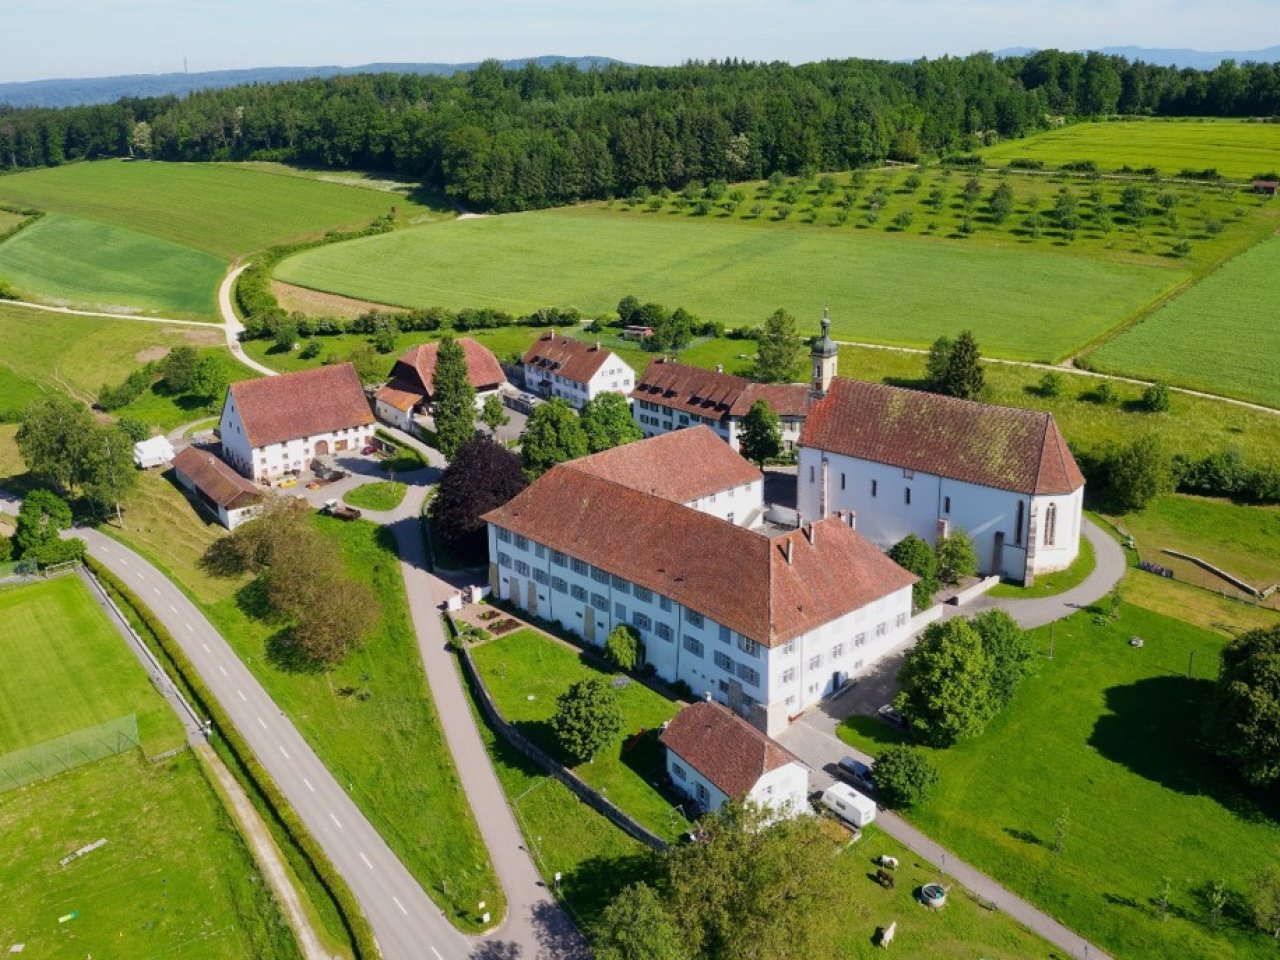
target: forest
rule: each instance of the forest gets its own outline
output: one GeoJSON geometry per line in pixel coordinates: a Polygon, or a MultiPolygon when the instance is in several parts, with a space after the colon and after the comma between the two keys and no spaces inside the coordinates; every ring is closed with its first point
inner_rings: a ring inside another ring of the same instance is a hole
{"type": "Polygon", "coordinates": [[[724,60],[665,67],[532,65],[510,71],[494,60],[452,77],[399,74],[357,75],[202,91],[186,96],[120,100],[113,104],[54,109],[0,109],[0,166],[16,169],[104,157],[134,157],[173,161],[272,160],[323,167],[377,170],[408,176],[468,207],[487,210],[519,210],[711,181],[759,178],[775,171],[842,170],[878,162],[961,153],[998,139],[1021,136],[1066,118],[1114,116],[1196,116],[1273,118],[1280,113],[1280,65],[1226,61],[1211,71],[1154,66],[1113,56],[1044,51],[997,60],[988,54],[905,63],[854,59],[798,65],[724,60]]]}

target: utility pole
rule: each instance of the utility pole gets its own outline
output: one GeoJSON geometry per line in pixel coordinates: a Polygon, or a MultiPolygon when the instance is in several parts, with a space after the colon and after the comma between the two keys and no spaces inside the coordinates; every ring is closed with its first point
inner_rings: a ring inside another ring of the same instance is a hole
{"type": "MultiPolygon", "coordinates": [[[[116,484],[116,478],[113,459],[112,459],[110,434],[109,430],[105,432],[105,441],[109,470],[112,484],[113,494],[119,490],[116,484]]],[[[115,508],[117,516],[117,522],[120,528],[124,529],[120,504],[117,496],[115,499],[115,508]]]]}

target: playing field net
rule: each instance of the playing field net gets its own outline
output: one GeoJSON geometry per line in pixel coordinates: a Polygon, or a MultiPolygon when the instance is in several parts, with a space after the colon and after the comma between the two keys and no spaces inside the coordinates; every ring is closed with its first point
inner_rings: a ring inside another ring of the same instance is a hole
{"type": "Polygon", "coordinates": [[[0,756],[0,793],[17,788],[31,782],[46,779],[75,768],[140,746],[136,714],[131,714],[89,727],[0,756]]]}

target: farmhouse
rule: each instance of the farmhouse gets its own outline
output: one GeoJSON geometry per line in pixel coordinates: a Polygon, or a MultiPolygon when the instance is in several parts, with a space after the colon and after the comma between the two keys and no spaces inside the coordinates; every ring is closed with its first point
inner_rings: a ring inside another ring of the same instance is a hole
{"type": "Polygon", "coordinates": [[[814,401],[802,435],[798,461],[798,508],[802,517],[814,523],[841,511],[854,511],[860,532],[885,550],[912,532],[933,544],[957,527],[966,531],[977,547],[980,571],[1031,584],[1035,575],[1065,568],[1078,556],[1084,479],[1051,414],[990,405],[906,389],[836,377],[835,347],[828,350],[825,319],[823,336],[813,347],[814,401]]]}
{"type": "Polygon", "coordinates": [[[559,335],[553,330],[541,335],[522,357],[522,364],[526,390],[544,398],[560,397],[579,410],[589,401],[605,392],[617,392],[627,396],[634,385],[635,371],[614,353],[603,348],[599,343],[589,344],[559,335]]]}
{"type": "Polygon", "coordinates": [[[739,446],[740,423],[757,400],[764,399],[781,421],[784,450],[794,449],[798,443],[810,401],[808,388],[798,384],[765,385],[725,373],[719,366],[713,371],[658,358],[648,365],[632,393],[633,415],[645,436],[650,437],[700,424],[710,427],[736,451],[739,446]]]}
{"type": "Polygon", "coordinates": [[[266,480],[309,468],[314,458],[351,450],[358,451],[373,438],[374,419],[356,371],[350,363],[230,384],[221,417],[220,432],[225,460],[254,481],[266,480]]]}
{"type": "Polygon", "coordinates": [[[913,577],[855,531],[851,515],[832,516],[799,529],[769,522],[763,510],[757,471],[704,430],[647,440],[553,468],[507,504],[485,515],[489,527],[490,585],[495,594],[600,646],[619,624],[630,624],[641,636],[646,661],[668,682],[681,682],[726,704],[769,734],[784,728],[792,716],[838,689],[909,635],[913,577]],[[738,490],[732,520],[719,510],[721,496],[738,490]],[[719,449],[716,462],[702,465],[691,454],[719,449]]]}
{"type": "MultiPolygon", "coordinates": [[[[412,347],[395,363],[387,383],[375,392],[375,411],[378,418],[407,431],[412,431],[415,415],[429,414],[434,392],[434,380],[439,344],[433,341],[412,347]]],[[[507,380],[497,359],[489,349],[468,336],[456,340],[462,347],[467,365],[468,381],[475,390],[477,408],[490,395],[496,393],[507,380]]]]}
{"type": "Polygon", "coordinates": [[[191,493],[199,503],[213,513],[224,527],[231,530],[260,512],[264,497],[263,492],[233,469],[211,450],[189,445],[172,459],[177,482],[191,493]]]}
{"type": "Polygon", "coordinates": [[[666,748],[666,768],[669,780],[704,811],[717,811],[729,799],[748,799],[767,809],[774,819],[806,813],[809,781],[809,768],[786,748],[720,704],[705,700],[684,707],[665,727],[659,739],[666,748]]]}

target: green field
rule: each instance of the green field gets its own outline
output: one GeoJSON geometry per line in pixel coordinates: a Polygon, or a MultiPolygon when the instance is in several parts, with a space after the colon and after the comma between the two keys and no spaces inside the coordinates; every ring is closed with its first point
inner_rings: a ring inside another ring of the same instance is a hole
{"type": "Polygon", "coordinates": [[[0,245],[0,275],[27,298],[67,303],[108,312],[141,312],[190,319],[217,320],[216,290],[226,267],[225,261],[211,254],[120,226],[61,214],[50,214],[0,245]]]}
{"type": "Polygon", "coordinates": [[[404,215],[416,215],[426,209],[405,198],[377,191],[216,163],[174,163],[110,160],[81,163],[0,176],[0,202],[32,207],[52,213],[64,213],[130,229],[212,254],[225,260],[289,240],[318,236],[331,229],[363,226],[396,205],[404,215]]]}
{"type": "Polygon", "coordinates": [[[983,150],[982,155],[992,163],[1004,163],[1019,158],[1042,160],[1048,167],[1080,160],[1093,160],[1101,170],[1112,170],[1125,165],[1135,169],[1154,166],[1165,176],[1175,176],[1184,169],[1201,170],[1216,168],[1223,176],[1244,182],[1258,174],[1276,170],[1280,147],[1280,125],[1228,120],[1146,121],[1077,123],[1020,140],[1011,140],[983,150]]]}
{"type": "MultiPolygon", "coordinates": [[[[0,795],[0,848],[7,852],[0,876],[5,891],[0,920],[0,944],[26,943],[27,954],[48,957],[196,955],[215,958],[298,957],[292,938],[248,853],[190,751],[158,764],[130,751],[0,795]],[[108,845],[65,867],[58,859],[99,838],[108,845]],[[77,917],[60,924],[58,918],[73,913],[77,917]]],[[[72,576],[0,592],[0,658],[0,751],[8,751],[128,713],[137,714],[145,752],[149,754],[183,745],[183,729],[79,579],[72,576]]]]}
{"type": "Polygon", "coordinates": [[[387,511],[396,508],[404,498],[407,488],[402,482],[378,481],[359,486],[347,492],[343,497],[346,503],[359,508],[375,511],[387,511]]]}
{"type": "Polygon", "coordinates": [[[1273,237],[1234,258],[1151,315],[1089,355],[1092,362],[1101,370],[1126,373],[1280,407],[1280,312],[1276,308],[1276,278],[1280,271],[1280,237],[1273,237]]]}
{"type": "MultiPolygon", "coordinates": [[[[1053,625],[1054,659],[1044,659],[1011,704],[982,737],[931,753],[940,770],[939,790],[909,818],[932,837],[1120,958],[1261,958],[1274,956],[1275,943],[1233,914],[1215,933],[1207,924],[1204,891],[1209,882],[1222,878],[1236,897],[1245,895],[1250,877],[1280,856],[1280,807],[1238,787],[1232,775],[1199,750],[1199,720],[1222,643],[1220,636],[1126,604],[1119,619],[1098,627],[1087,611],[1053,625]],[[1153,907],[1164,876],[1173,882],[1168,921],[1160,921],[1153,907]],[[1051,852],[1056,822],[1066,810],[1069,822],[1061,854],[1051,852]],[[1144,638],[1142,650],[1128,645],[1134,635],[1144,638]],[[1191,655],[1194,680],[1186,676],[1191,655]]],[[[841,729],[841,735],[874,755],[895,736],[888,726],[863,716],[841,729]]],[[[1035,632],[1038,649],[1049,649],[1050,627],[1035,632]]]]}
{"type": "Polygon", "coordinates": [[[285,281],[325,291],[402,306],[495,307],[518,313],[550,304],[577,307],[590,315],[612,311],[624,293],[687,309],[731,326],[756,325],[780,306],[812,325],[828,302],[832,306],[834,334],[844,339],[926,346],[939,335],[971,327],[989,354],[1026,359],[1058,359],[1102,333],[1190,276],[1182,267],[1142,267],[1028,249],[1006,250],[948,241],[814,229],[804,224],[779,224],[767,229],[740,223],[626,214],[584,207],[440,223],[315,249],[283,261],[276,274],[285,281]]]}

